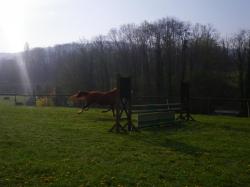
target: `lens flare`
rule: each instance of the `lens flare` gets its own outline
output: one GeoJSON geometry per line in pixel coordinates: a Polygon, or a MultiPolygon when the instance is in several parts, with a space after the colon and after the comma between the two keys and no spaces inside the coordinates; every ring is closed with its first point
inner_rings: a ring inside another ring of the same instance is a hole
{"type": "Polygon", "coordinates": [[[16,58],[20,73],[22,85],[23,89],[26,94],[31,94],[32,92],[31,80],[30,80],[26,65],[26,63],[25,63],[21,54],[19,54],[16,58]]]}

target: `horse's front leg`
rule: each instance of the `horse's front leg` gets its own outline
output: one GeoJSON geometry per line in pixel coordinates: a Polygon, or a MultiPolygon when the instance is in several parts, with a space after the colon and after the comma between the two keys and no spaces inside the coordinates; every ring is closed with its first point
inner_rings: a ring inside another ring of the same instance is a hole
{"type": "Polygon", "coordinates": [[[89,106],[89,104],[85,104],[87,103],[84,104],[83,102],[81,110],[77,113],[80,114],[85,110],[83,109],[88,110],[89,106]]]}
{"type": "Polygon", "coordinates": [[[78,111],[78,114],[81,114],[83,112],[84,108],[84,107],[83,105],[80,111],[78,111]]]}

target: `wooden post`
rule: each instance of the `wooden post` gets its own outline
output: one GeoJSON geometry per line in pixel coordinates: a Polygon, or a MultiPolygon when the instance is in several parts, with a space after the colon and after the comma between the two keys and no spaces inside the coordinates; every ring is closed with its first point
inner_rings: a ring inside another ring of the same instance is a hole
{"type": "Polygon", "coordinates": [[[127,122],[124,127],[128,126],[127,127],[127,130],[130,131],[138,131],[138,129],[133,125],[132,120],[131,102],[131,78],[129,77],[120,77],[119,82],[120,97],[121,101],[122,111],[124,111],[126,115],[127,122]]]}
{"type": "Polygon", "coordinates": [[[181,81],[183,82],[187,80],[187,58],[186,60],[187,56],[187,51],[186,53],[187,49],[187,44],[188,40],[185,39],[183,42],[182,48],[182,52],[181,57],[182,57],[181,62],[182,60],[181,73],[181,81]]]}
{"type": "Polygon", "coordinates": [[[187,82],[182,81],[181,84],[181,101],[182,109],[178,118],[184,120],[188,121],[190,120],[194,120],[191,115],[190,112],[190,100],[189,87],[189,83],[187,82]]]}
{"type": "Polygon", "coordinates": [[[121,105],[120,88],[119,90],[120,84],[120,76],[118,73],[117,78],[117,86],[119,94],[118,92],[116,99],[115,112],[116,110],[115,115],[115,123],[111,129],[108,131],[113,132],[114,128],[117,133],[122,131],[125,132],[126,132],[125,128],[122,126],[121,126],[120,122],[122,114],[121,105]]]}
{"type": "Polygon", "coordinates": [[[120,75],[117,75],[117,87],[119,91],[118,98],[117,96],[116,108],[115,125],[112,127],[110,131],[113,131],[114,128],[118,129],[115,131],[117,132],[121,131],[119,130],[126,131],[126,126],[128,131],[137,131],[137,128],[133,125],[132,120],[131,101],[131,78],[129,77],[120,77],[120,75]],[[127,121],[127,122],[122,128],[120,122],[123,112],[125,112],[127,121]]]}

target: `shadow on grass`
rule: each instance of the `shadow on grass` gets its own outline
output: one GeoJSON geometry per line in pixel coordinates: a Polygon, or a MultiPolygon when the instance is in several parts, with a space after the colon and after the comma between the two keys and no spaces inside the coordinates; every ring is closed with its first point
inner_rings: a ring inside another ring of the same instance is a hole
{"type": "MultiPolygon", "coordinates": [[[[187,122],[180,122],[182,123],[178,123],[170,125],[150,128],[143,129],[144,132],[147,132],[145,133],[141,133],[137,135],[133,136],[129,136],[135,140],[132,141],[138,141],[154,146],[159,146],[170,149],[170,150],[196,157],[208,152],[208,151],[199,147],[193,145],[169,138],[172,136],[167,137],[165,137],[174,133],[178,133],[178,131],[192,131],[196,128],[197,122],[190,124],[185,123],[187,122]]],[[[197,128],[200,129],[199,125],[197,128]]]]}
{"type": "Polygon", "coordinates": [[[146,127],[141,130],[145,131],[160,132],[166,131],[168,132],[175,131],[181,129],[185,129],[186,125],[185,127],[185,123],[181,122],[176,122],[178,123],[174,123],[163,125],[154,126],[150,127],[146,127]]]}
{"type": "Polygon", "coordinates": [[[205,151],[207,150],[198,147],[181,142],[175,140],[169,139],[165,139],[160,145],[164,147],[170,148],[171,150],[176,151],[181,153],[186,154],[193,156],[199,156],[208,151],[205,151]]]}
{"type": "Polygon", "coordinates": [[[199,147],[182,142],[173,139],[167,138],[160,138],[156,139],[154,136],[152,139],[152,136],[146,136],[142,135],[138,137],[133,137],[134,141],[140,141],[147,144],[154,146],[159,146],[170,149],[170,150],[195,157],[201,156],[202,154],[207,153],[208,153],[208,151],[199,147]]]}
{"type": "MultiPolygon", "coordinates": [[[[141,132],[137,133],[133,133],[129,136],[126,132],[123,137],[126,139],[132,139],[132,142],[141,142],[150,146],[162,147],[178,152],[196,157],[201,155],[207,151],[205,150],[190,144],[178,141],[170,138],[172,136],[169,136],[179,132],[200,130],[204,124],[199,122],[185,122],[179,121],[172,124],[164,125],[148,128],[142,129],[141,132]]],[[[114,119],[110,116],[93,116],[94,121],[97,122],[107,122],[111,124],[115,123],[114,122],[114,119]]],[[[122,124],[126,123],[126,119],[122,119],[122,124]]],[[[137,121],[133,119],[133,123],[136,125],[137,121]]],[[[117,134],[118,136],[122,136],[121,134],[117,134]]]]}
{"type": "Polygon", "coordinates": [[[250,133],[250,129],[244,128],[239,127],[239,128],[232,127],[228,125],[223,125],[225,126],[221,126],[221,129],[228,131],[240,133],[250,133]]]}

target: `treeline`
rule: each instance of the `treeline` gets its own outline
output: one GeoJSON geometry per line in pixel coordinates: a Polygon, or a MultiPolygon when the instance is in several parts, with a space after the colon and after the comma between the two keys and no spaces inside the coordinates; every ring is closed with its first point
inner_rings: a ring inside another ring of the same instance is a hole
{"type": "MultiPolygon", "coordinates": [[[[61,45],[49,48],[38,48],[30,49],[27,43],[21,60],[27,71],[28,76],[31,82],[29,89],[39,91],[47,91],[53,88],[57,88],[58,93],[72,93],[78,90],[108,90],[115,86],[116,74],[119,73],[125,76],[131,76],[133,81],[133,88],[136,95],[145,96],[158,96],[179,97],[180,81],[190,81],[191,87],[191,95],[198,97],[219,97],[242,98],[250,98],[250,32],[245,30],[239,32],[229,38],[223,38],[219,34],[211,25],[192,24],[172,18],[164,18],[154,22],[144,22],[138,25],[132,24],[124,25],[117,29],[113,29],[105,36],[101,35],[90,41],[83,40],[76,43],[61,45]]],[[[15,73],[15,68],[5,68],[11,64],[8,61],[7,65],[2,63],[0,71],[1,80],[9,81],[9,84],[16,83],[20,83],[20,73],[15,73]]],[[[17,91],[21,89],[20,87],[15,87],[17,91]]]]}

